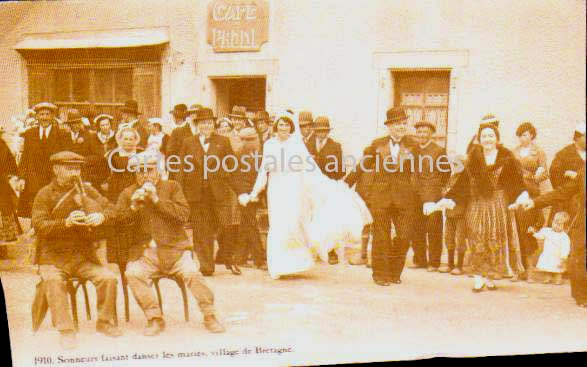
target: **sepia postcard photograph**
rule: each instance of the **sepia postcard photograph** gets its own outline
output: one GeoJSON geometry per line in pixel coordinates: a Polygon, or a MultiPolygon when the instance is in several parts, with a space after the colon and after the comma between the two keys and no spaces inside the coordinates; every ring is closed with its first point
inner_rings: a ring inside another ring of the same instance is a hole
{"type": "Polygon", "coordinates": [[[586,0],[32,0],[0,2],[0,271],[13,366],[86,367],[338,365],[451,357],[511,356],[587,352],[586,177],[586,0]]]}

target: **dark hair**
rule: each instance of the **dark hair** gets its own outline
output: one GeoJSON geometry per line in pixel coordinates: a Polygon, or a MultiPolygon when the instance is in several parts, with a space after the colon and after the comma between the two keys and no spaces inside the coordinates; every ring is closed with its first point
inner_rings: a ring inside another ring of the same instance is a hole
{"type": "Polygon", "coordinates": [[[586,135],[584,134],[583,134],[577,131],[574,132],[573,140],[575,141],[584,136],[586,135]]]}
{"type": "Polygon", "coordinates": [[[479,142],[480,142],[481,131],[487,128],[488,128],[492,129],[495,133],[498,143],[500,140],[500,135],[498,127],[496,125],[489,123],[485,123],[487,124],[480,124],[477,135],[479,142]]]}
{"type": "Polygon", "coordinates": [[[283,121],[287,123],[290,127],[290,133],[293,133],[295,130],[295,126],[293,122],[290,117],[284,116],[280,116],[276,121],[273,126],[273,132],[277,132],[277,127],[280,121],[283,121]]]}
{"type": "Polygon", "coordinates": [[[525,132],[529,132],[533,140],[534,139],[535,139],[537,135],[537,131],[533,124],[529,122],[525,122],[521,124],[520,124],[516,130],[516,136],[519,137],[525,133],[525,132]]]}

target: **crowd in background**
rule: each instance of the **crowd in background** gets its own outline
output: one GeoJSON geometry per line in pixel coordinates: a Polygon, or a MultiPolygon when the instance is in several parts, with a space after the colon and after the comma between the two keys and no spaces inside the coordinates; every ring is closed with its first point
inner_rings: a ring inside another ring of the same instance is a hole
{"type": "MultiPolygon", "coordinates": [[[[561,284],[563,274],[575,266],[574,275],[583,272],[580,286],[573,291],[579,304],[586,305],[584,238],[585,199],[580,187],[585,169],[585,125],[578,125],[574,132],[569,131],[569,141],[556,155],[548,168],[545,153],[536,142],[538,132],[531,122],[520,123],[516,131],[519,144],[509,149],[500,144],[499,120],[490,114],[482,118],[478,134],[472,138],[466,155],[461,158],[465,164],[465,171],[448,173],[429,167],[414,175],[408,175],[388,187],[377,174],[358,170],[347,173],[341,163],[334,170],[325,168],[333,161],[342,162],[342,146],[330,137],[331,126],[327,116],[313,117],[311,112],[301,111],[298,115],[300,130],[309,153],[326,176],[334,180],[344,180],[360,194],[374,215],[374,223],[364,229],[361,250],[348,258],[351,264],[373,266],[374,280],[379,285],[399,284],[407,250],[411,246],[414,254],[412,267],[456,275],[477,274],[474,291],[496,288],[493,280],[505,279],[534,281],[538,272],[548,274],[543,281],[561,284]],[[551,203],[541,202],[548,180],[555,190],[578,184],[574,194],[551,203]],[[524,191],[533,202],[532,208],[512,205],[524,191]],[[443,250],[447,253],[447,264],[441,264],[443,250]],[[445,204],[442,210],[433,210],[434,204],[445,204]],[[549,212],[538,208],[551,205],[549,212]],[[571,248],[579,249],[570,258],[571,248]]],[[[225,136],[230,144],[225,153],[245,154],[255,151],[262,152],[263,144],[276,134],[274,119],[265,111],[251,111],[236,105],[227,116],[216,118],[210,109],[197,105],[178,104],[170,111],[174,124],[170,134],[165,133],[162,118],[142,116],[137,102],[130,100],[121,108],[117,117],[106,114],[84,116],[74,109],[69,109],[63,122],[56,118],[57,106],[47,102],[37,104],[27,115],[20,127],[18,143],[0,141],[0,158],[3,162],[0,189],[1,230],[0,239],[3,243],[15,242],[23,231],[18,217],[30,218],[35,195],[53,179],[50,157],[57,152],[68,151],[84,156],[85,162],[80,176],[114,204],[124,190],[135,183],[135,174],[126,169],[130,156],[145,151],[157,152],[165,156],[186,155],[186,139],[199,136],[198,121],[213,120],[213,136],[225,136]]],[[[201,274],[212,275],[215,264],[224,264],[233,274],[241,274],[240,267],[256,267],[266,271],[266,256],[258,220],[266,204],[262,199],[253,205],[239,206],[237,194],[251,190],[257,174],[235,176],[236,183],[219,193],[212,178],[205,192],[223,205],[205,203],[190,191],[190,180],[170,171],[164,178],[180,182],[191,209],[189,225],[201,228],[212,211],[201,211],[207,205],[214,206],[215,223],[206,223],[203,228],[221,228],[213,231],[194,231],[194,249],[198,253],[201,274]],[[213,241],[219,244],[219,252],[213,253],[213,241]]],[[[445,149],[434,141],[435,125],[424,121],[417,122],[414,135],[403,137],[399,133],[396,146],[394,132],[406,120],[397,109],[389,109],[386,124],[391,132],[384,144],[376,140],[364,152],[378,154],[382,145],[391,155],[405,151],[435,157],[445,154],[445,149]]],[[[339,260],[332,250],[327,261],[335,265],[339,260]]],[[[209,145],[207,138],[202,138],[202,147],[209,145]]]]}

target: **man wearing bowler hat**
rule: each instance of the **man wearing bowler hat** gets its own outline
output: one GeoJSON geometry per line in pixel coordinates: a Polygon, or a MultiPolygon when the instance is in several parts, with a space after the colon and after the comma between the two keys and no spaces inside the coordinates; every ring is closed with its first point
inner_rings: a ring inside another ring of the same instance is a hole
{"type": "MultiPolygon", "coordinates": [[[[313,132],[307,144],[309,146],[308,150],[314,153],[314,160],[324,175],[334,180],[338,180],[344,176],[344,172],[342,158],[342,149],[340,144],[329,137],[331,129],[328,117],[324,116],[319,116],[314,120],[313,132]]],[[[338,263],[338,258],[334,250],[329,253],[329,263],[333,265],[338,263]]]]}
{"type": "Polygon", "coordinates": [[[382,286],[401,283],[401,276],[405,263],[406,254],[409,248],[409,242],[413,235],[419,208],[419,202],[417,194],[414,188],[414,170],[411,165],[417,164],[414,156],[415,144],[407,135],[407,123],[408,117],[402,107],[394,107],[387,111],[385,124],[388,130],[388,135],[374,140],[364,151],[361,161],[347,177],[345,181],[352,187],[364,174],[374,174],[373,180],[369,195],[371,204],[370,208],[373,218],[373,237],[372,260],[373,279],[376,284],[382,286]],[[392,242],[390,234],[392,222],[394,224],[397,236],[392,242]]]}
{"type": "Polygon", "coordinates": [[[93,134],[85,130],[83,124],[82,116],[77,109],[70,109],[67,114],[67,117],[65,123],[68,127],[70,131],[70,138],[67,150],[81,155],[85,157],[93,155],[102,155],[102,148],[97,144],[96,140],[93,136],[93,134]]]}
{"type": "MultiPolygon", "coordinates": [[[[437,211],[425,216],[424,209],[442,198],[442,190],[450,176],[450,166],[444,149],[433,141],[433,136],[436,131],[436,127],[433,123],[426,121],[419,121],[414,126],[416,130],[416,137],[418,144],[416,150],[418,158],[416,174],[416,186],[421,205],[423,210],[419,212],[419,230],[414,233],[413,243],[414,255],[414,267],[427,267],[430,272],[439,270],[442,248],[442,213],[437,211]],[[429,236],[427,241],[426,234],[429,236]]],[[[449,272],[449,268],[443,268],[441,272],[449,272]]]]}
{"type": "Polygon", "coordinates": [[[80,171],[85,158],[73,152],[63,151],[50,156],[50,166],[54,174],[53,180],[39,191],[34,201],[32,212],[32,225],[38,237],[36,260],[42,281],[42,293],[37,292],[37,297],[46,296],[53,323],[61,335],[62,347],[71,348],[76,346],[75,328],[69,312],[70,308],[66,280],[69,276],[77,276],[91,281],[95,285],[97,296],[98,319],[95,330],[108,336],[116,337],[122,334],[117,327],[116,312],[117,276],[110,270],[99,263],[94,242],[103,238],[104,233],[101,229],[102,224],[114,216],[113,206],[91,186],[80,182],[80,171]],[[78,198],[83,189],[83,198],[78,198]]]}
{"type": "MultiPolygon", "coordinates": [[[[204,108],[199,104],[192,104],[186,111],[186,115],[184,123],[175,127],[170,136],[165,153],[167,157],[175,157],[171,159],[175,161],[180,155],[183,143],[186,138],[197,135],[197,127],[195,121],[196,114],[199,109],[204,108]]],[[[169,178],[176,180],[179,178],[178,172],[174,172],[171,169],[169,173],[169,178]]]]}
{"type": "Polygon", "coordinates": [[[243,127],[247,126],[247,121],[248,119],[246,115],[247,112],[246,107],[240,106],[233,106],[232,112],[228,115],[232,122],[234,130],[237,134],[243,127]]]}
{"type": "Polygon", "coordinates": [[[48,102],[43,102],[32,107],[36,114],[38,125],[29,129],[23,133],[24,142],[22,155],[19,163],[18,170],[19,176],[24,182],[24,190],[19,198],[18,207],[18,216],[30,218],[32,204],[37,192],[51,181],[53,175],[49,161],[50,156],[65,149],[71,139],[58,125],[55,119],[58,107],[48,102]]]}
{"type": "Polygon", "coordinates": [[[173,118],[175,126],[174,127],[183,125],[184,124],[187,112],[187,106],[184,104],[178,104],[174,106],[174,107],[170,112],[170,113],[173,118]]]}
{"type": "Polygon", "coordinates": [[[129,100],[125,102],[124,106],[120,108],[121,116],[121,120],[118,127],[119,129],[126,126],[131,127],[138,131],[141,138],[139,145],[140,147],[145,148],[147,144],[148,135],[148,130],[144,123],[139,120],[139,115],[141,115],[138,108],[138,103],[134,100],[129,100]]]}
{"type": "MultiPolygon", "coordinates": [[[[211,276],[215,270],[214,255],[214,240],[217,235],[226,232],[232,218],[230,189],[232,188],[237,195],[245,192],[238,182],[238,175],[234,175],[234,166],[237,160],[226,157],[236,158],[229,139],[214,132],[215,118],[211,109],[207,108],[201,108],[196,112],[195,121],[198,130],[197,135],[185,139],[182,146],[181,157],[182,165],[179,175],[184,192],[191,209],[191,218],[193,225],[193,242],[200,264],[200,272],[205,276],[211,276]]],[[[227,266],[234,274],[240,274],[240,270],[227,262],[227,266]]]]}
{"type": "Polygon", "coordinates": [[[308,150],[311,155],[314,155],[315,151],[311,150],[311,146],[310,141],[312,137],[312,133],[313,121],[312,112],[308,111],[300,111],[298,115],[298,120],[300,128],[300,132],[308,150]]]}
{"type": "MultiPolygon", "coordinates": [[[[167,157],[177,156],[178,158],[181,151],[183,142],[186,138],[194,136],[197,134],[197,128],[195,122],[195,117],[197,112],[202,106],[198,104],[193,104],[186,111],[185,121],[181,125],[177,125],[172,132],[169,139],[166,150],[164,153],[167,157]]],[[[170,172],[170,178],[177,180],[178,176],[177,172],[170,172]]]]}
{"type": "MultiPolygon", "coordinates": [[[[585,168],[586,156],[586,128],[585,123],[578,123],[575,127],[573,134],[573,142],[555,154],[549,172],[552,185],[554,189],[567,185],[577,179],[580,170],[585,168]]],[[[559,211],[566,211],[570,216],[574,215],[576,211],[572,204],[572,200],[561,202],[554,205],[551,211],[552,215],[550,215],[549,222],[550,223],[554,214],[559,211]]]]}
{"type": "Polygon", "coordinates": [[[253,120],[254,124],[259,136],[261,147],[265,142],[271,138],[271,131],[270,126],[271,122],[269,114],[267,111],[262,110],[257,112],[253,120]]]}

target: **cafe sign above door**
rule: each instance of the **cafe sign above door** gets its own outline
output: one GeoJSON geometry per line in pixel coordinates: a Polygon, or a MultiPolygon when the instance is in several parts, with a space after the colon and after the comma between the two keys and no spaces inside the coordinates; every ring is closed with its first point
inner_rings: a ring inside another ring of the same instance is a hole
{"type": "Polygon", "coordinates": [[[208,8],[208,18],[207,41],[213,48],[215,52],[242,52],[259,51],[261,45],[268,41],[268,4],[266,0],[212,0],[208,8]]]}

